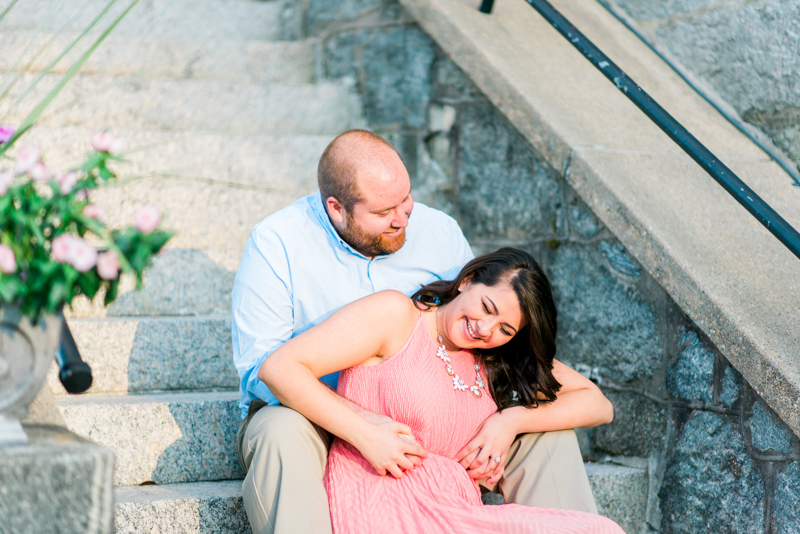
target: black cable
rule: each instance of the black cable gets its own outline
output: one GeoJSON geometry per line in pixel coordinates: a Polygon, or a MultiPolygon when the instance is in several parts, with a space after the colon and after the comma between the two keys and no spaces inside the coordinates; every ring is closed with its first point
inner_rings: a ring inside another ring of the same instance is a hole
{"type": "Polygon", "coordinates": [[[624,18],[620,15],[604,0],[596,0],[602,6],[629,30],[635,35],[690,86],[694,91],[713,107],[727,120],[761,148],[765,152],[789,174],[794,181],[794,186],[800,186],[800,177],[795,170],[785,163],[783,159],[776,154],[755,136],[739,121],[725,111],[705,93],[698,87],[680,70],[652,44],[632,25],[624,18]]]}

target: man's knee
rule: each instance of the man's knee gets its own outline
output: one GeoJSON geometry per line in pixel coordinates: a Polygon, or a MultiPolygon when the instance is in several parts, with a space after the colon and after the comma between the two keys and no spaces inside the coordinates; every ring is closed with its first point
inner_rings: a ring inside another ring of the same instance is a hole
{"type": "Polygon", "coordinates": [[[576,432],[572,429],[526,434],[521,435],[516,439],[519,441],[521,450],[529,450],[533,448],[544,448],[548,450],[550,454],[574,456],[581,454],[579,443],[576,432]]]}
{"type": "Polygon", "coordinates": [[[316,427],[302,415],[292,409],[282,406],[265,406],[253,415],[244,433],[244,439],[241,445],[245,467],[248,471],[256,451],[260,454],[294,455],[301,451],[312,449],[319,455],[327,448],[327,444],[316,427]]]}

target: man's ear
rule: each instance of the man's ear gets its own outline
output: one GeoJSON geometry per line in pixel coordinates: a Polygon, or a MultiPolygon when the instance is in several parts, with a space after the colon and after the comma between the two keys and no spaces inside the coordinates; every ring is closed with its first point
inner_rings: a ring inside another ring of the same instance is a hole
{"type": "Polygon", "coordinates": [[[327,198],[325,202],[328,215],[335,227],[340,226],[345,224],[346,216],[346,212],[344,206],[333,196],[327,198]]]}

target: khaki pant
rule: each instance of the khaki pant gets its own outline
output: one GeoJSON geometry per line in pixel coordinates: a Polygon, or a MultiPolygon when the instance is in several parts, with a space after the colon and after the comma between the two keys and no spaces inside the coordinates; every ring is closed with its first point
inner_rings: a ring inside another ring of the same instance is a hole
{"type": "MultiPolygon", "coordinates": [[[[254,534],[280,534],[331,533],[331,527],[327,496],[322,482],[331,438],[328,433],[293,410],[282,406],[266,406],[261,402],[253,400],[247,417],[240,427],[237,437],[239,459],[246,474],[242,489],[244,504],[254,534]]],[[[577,510],[597,513],[596,507],[574,430],[520,435],[513,443],[508,453],[504,476],[492,490],[502,494],[506,501],[531,506],[577,510]]]]}

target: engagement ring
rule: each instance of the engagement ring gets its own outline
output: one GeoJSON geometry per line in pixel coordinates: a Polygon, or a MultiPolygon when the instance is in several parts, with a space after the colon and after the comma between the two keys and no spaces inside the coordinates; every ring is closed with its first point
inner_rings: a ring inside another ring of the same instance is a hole
{"type": "Polygon", "coordinates": [[[493,456],[495,457],[491,457],[491,461],[492,460],[497,463],[500,463],[501,459],[501,457],[499,456],[493,456]]]}

